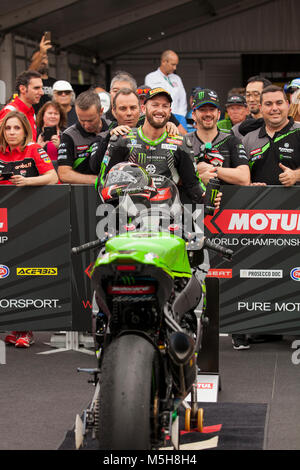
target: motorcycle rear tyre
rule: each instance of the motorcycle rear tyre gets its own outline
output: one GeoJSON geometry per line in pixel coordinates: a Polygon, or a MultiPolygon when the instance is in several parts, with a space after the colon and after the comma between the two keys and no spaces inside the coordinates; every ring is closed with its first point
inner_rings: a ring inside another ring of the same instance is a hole
{"type": "Polygon", "coordinates": [[[141,336],[132,334],[128,334],[115,339],[105,352],[101,369],[100,379],[99,410],[97,435],[100,450],[149,450],[151,446],[151,412],[155,393],[154,389],[156,381],[152,379],[157,377],[157,353],[151,343],[141,336]]]}

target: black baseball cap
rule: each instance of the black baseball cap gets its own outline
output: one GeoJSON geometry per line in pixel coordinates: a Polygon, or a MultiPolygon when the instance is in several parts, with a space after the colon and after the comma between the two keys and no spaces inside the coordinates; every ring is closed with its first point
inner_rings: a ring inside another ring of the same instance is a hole
{"type": "Polygon", "coordinates": [[[150,89],[146,95],[145,101],[144,101],[145,103],[149,100],[158,95],[163,94],[167,97],[170,103],[172,103],[172,98],[169,92],[168,92],[164,89],[160,87],[158,87],[156,88],[150,89]]]}
{"type": "Polygon", "coordinates": [[[220,109],[220,104],[219,99],[217,93],[213,90],[207,89],[203,89],[195,93],[192,106],[193,110],[195,110],[206,104],[211,104],[215,106],[216,108],[220,109]]]}
{"type": "Polygon", "coordinates": [[[235,94],[236,95],[232,95],[228,96],[226,104],[226,106],[228,106],[236,104],[238,105],[242,105],[246,107],[247,105],[245,97],[243,95],[235,94]]]}

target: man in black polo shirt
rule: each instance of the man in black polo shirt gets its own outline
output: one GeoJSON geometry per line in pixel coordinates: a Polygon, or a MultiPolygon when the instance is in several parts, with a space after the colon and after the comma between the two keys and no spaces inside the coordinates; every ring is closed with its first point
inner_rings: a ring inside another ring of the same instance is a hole
{"type": "Polygon", "coordinates": [[[300,181],[300,124],[294,122],[292,118],[288,116],[288,110],[289,104],[286,96],[283,90],[279,87],[272,85],[267,87],[262,91],[261,100],[261,110],[264,121],[264,125],[256,130],[249,133],[244,137],[243,142],[249,161],[251,172],[251,182],[258,183],[269,185],[278,185],[291,186],[300,181]]]}
{"type": "Polygon", "coordinates": [[[75,107],[79,122],[71,126],[63,132],[58,152],[58,172],[59,178],[62,183],[77,184],[94,184],[97,174],[93,174],[90,168],[89,162],[92,144],[102,138],[102,134],[109,128],[102,118],[103,109],[98,94],[89,90],[80,94],[77,98],[75,103],[75,107]]]}
{"type": "Polygon", "coordinates": [[[192,107],[193,111],[192,115],[196,125],[196,130],[188,135],[192,143],[194,154],[194,158],[196,159],[198,172],[202,182],[206,185],[210,179],[217,176],[223,183],[239,185],[248,185],[250,182],[250,175],[247,157],[243,145],[239,139],[233,135],[222,132],[218,129],[217,125],[220,115],[220,106],[217,94],[213,90],[205,89],[197,92],[194,98],[192,107]],[[219,167],[213,164],[219,159],[219,167]]]}

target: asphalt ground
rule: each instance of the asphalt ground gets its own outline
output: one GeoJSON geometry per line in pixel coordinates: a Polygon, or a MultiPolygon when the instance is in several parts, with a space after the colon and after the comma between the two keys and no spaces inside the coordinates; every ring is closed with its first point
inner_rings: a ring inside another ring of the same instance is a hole
{"type": "MultiPolygon", "coordinates": [[[[97,366],[93,354],[72,350],[65,351],[48,346],[53,333],[47,332],[34,332],[35,344],[28,349],[18,349],[13,346],[6,347],[6,364],[0,364],[0,450],[13,451],[17,450],[46,451],[58,449],[64,440],[66,433],[74,427],[76,414],[80,415],[92,399],[94,388],[88,381],[89,375],[77,372],[77,367],[90,368],[97,366]]],[[[300,450],[300,364],[293,363],[293,358],[300,359],[300,353],[290,347],[297,338],[284,337],[282,341],[257,344],[253,344],[250,350],[240,351],[233,350],[230,336],[220,336],[220,365],[221,390],[218,395],[218,402],[229,403],[267,403],[268,409],[265,430],[264,450],[300,450]]],[[[0,332],[0,339],[4,340],[5,334],[0,332]]]]}

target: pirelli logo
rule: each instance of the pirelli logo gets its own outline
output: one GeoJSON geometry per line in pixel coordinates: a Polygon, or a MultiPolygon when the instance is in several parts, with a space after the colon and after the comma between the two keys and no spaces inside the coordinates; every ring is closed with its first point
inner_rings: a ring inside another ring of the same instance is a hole
{"type": "Polygon", "coordinates": [[[55,276],[59,273],[57,267],[19,267],[17,268],[16,269],[16,274],[19,276],[55,276]]]}

